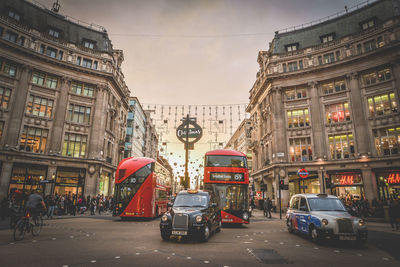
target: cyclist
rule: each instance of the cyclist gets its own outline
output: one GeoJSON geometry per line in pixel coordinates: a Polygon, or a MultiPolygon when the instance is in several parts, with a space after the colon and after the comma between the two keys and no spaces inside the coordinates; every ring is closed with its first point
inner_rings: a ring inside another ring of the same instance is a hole
{"type": "Polygon", "coordinates": [[[34,217],[38,216],[41,211],[46,209],[46,205],[45,204],[42,196],[38,194],[38,192],[34,190],[32,190],[30,195],[26,204],[26,208],[28,212],[30,212],[33,216],[34,217]]]}

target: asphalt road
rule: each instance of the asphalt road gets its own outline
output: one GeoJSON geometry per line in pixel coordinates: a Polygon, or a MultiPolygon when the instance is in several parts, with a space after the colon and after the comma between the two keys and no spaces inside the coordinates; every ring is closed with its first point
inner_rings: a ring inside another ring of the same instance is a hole
{"type": "Polygon", "coordinates": [[[201,243],[193,241],[181,240],[162,241],[159,231],[159,219],[144,221],[121,221],[117,218],[107,216],[68,218],[45,221],[46,225],[40,235],[34,238],[29,234],[23,241],[15,242],[12,237],[12,232],[6,229],[0,230],[0,266],[65,266],[152,266],[281,266],[279,265],[304,266],[399,266],[400,262],[395,259],[398,248],[399,234],[373,231],[370,242],[365,249],[354,248],[350,243],[329,243],[321,245],[316,245],[306,238],[298,235],[289,234],[283,222],[277,219],[264,219],[259,212],[250,224],[243,227],[235,227],[223,228],[221,232],[211,236],[209,242],[201,243]],[[393,252],[380,245],[392,244],[393,252]]]}

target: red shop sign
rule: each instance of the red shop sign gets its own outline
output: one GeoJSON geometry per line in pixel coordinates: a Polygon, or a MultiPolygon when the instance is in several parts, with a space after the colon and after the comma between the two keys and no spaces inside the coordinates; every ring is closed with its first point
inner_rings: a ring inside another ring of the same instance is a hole
{"type": "Polygon", "coordinates": [[[343,185],[353,185],[354,183],[354,175],[342,175],[340,179],[340,184],[343,185]]]}
{"type": "Polygon", "coordinates": [[[389,184],[395,184],[400,183],[400,173],[391,173],[388,175],[387,182],[389,184]]]}

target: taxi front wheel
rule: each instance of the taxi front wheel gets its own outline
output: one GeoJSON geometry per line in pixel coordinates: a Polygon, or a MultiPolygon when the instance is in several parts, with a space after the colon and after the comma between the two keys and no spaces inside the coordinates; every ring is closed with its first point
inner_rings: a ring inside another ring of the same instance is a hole
{"type": "Polygon", "coordinates": [[[317,228],[313,226],[310,226],[309,231],[309,235],[313,242],[317,243],[320,242],[320,235],[317,228]]]}
{"type": "Polygon", "coordinates": [[[204,228],[202,240],[204,242],[208,242],[208,240],[210,236],[210,229],[208,224],[206,224],[204,228]]]}

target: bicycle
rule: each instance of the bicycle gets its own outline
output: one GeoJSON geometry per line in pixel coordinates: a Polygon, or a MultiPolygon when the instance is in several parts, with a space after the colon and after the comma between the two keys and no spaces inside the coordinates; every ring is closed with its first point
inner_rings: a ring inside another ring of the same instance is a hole
{"type": "Polygon", "coordinates": [[[40,214],[35,216],[34,214],[32,217],[29,211],[25,213],[25,214],[16,224],[16,225],[14,229],[14,239],[15,241],[19,241],[24,239],[25,233],[27,233],[31,232],[33,237],[34,236],[38,236],[40,233],[42,229],[43,225],[43,219],[41,213],[38,213],[40,214]]]}

